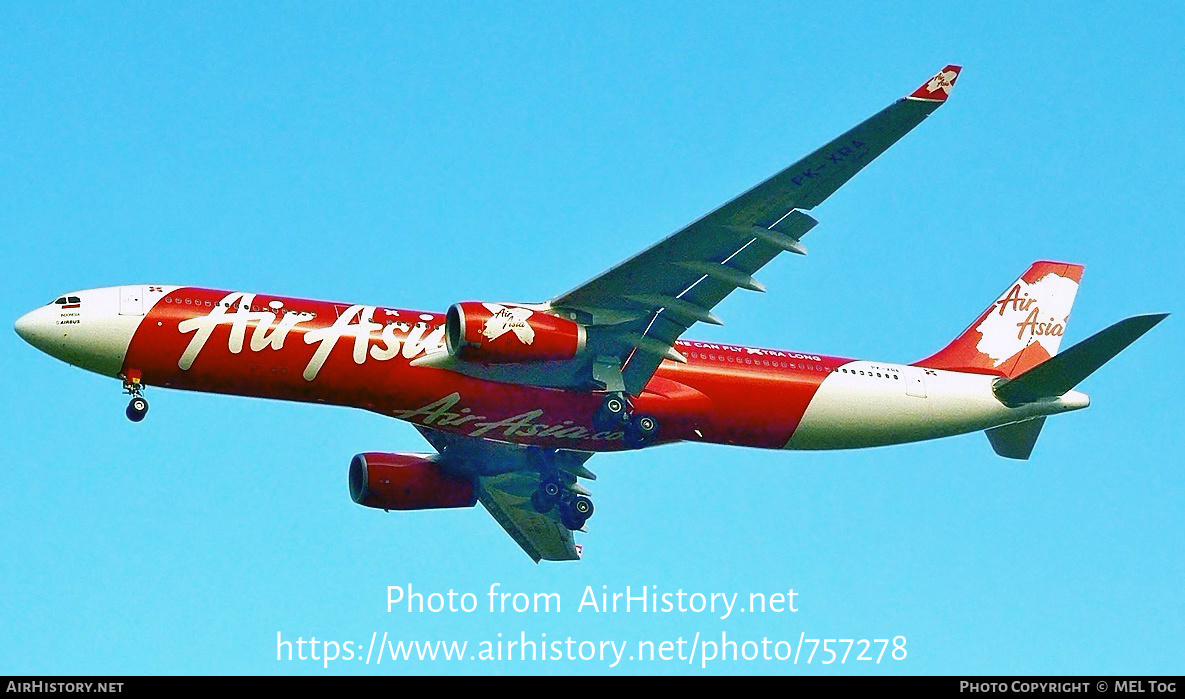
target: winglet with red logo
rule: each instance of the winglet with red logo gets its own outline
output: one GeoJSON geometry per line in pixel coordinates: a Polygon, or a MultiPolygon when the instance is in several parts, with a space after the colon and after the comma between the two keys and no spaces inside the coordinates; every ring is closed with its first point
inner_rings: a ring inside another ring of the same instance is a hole
{"type": "Polygon", "coordinates": [[[910,99],[941,103],[947,99],[961,70],[961,66],[949,65],[907,97],[910,99]]]}

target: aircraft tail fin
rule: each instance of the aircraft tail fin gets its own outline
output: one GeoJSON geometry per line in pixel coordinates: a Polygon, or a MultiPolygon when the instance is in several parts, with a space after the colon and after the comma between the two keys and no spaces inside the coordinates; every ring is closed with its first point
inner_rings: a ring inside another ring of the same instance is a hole
{"type": "Polygon", "coordinates": [[[1038,260],[960,335],[946,347],[934,355],[914,364],[922,367],[992,375],[1007,378],[1016,377],[1047,360],[1057,353],[1079,285],[1084,267],[1080,265],[1038,260]]]}
{"type": "Polygon", "coordinates": [[[1018,405],[1043,398],[1061,396],[1070,390],[1169,315],[1164,313],[1130,317],[1111,326],[1017,376],[1008,380],[998,382],[994,389],[996,396],[1007,405],[1018,405]]]}
{"type": "Polygon", "coordinates": [[[986,434],[995,453],[1003,457],[1022,460],[1027,460],[1031,454],[1046,418],[1040,417],[1000,426],[986,430],[986,434]]]}

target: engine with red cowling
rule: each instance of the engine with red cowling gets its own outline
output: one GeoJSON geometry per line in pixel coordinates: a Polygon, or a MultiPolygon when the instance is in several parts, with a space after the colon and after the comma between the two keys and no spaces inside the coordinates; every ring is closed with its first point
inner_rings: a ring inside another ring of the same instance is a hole
{"type": "Polygon", "coordinates": [[[442,470],[435,455],[372,452],[359,454],[352,458],[349,473],[349,485],[351,497],[355,503],[385,510],[410,510],[469,507],[476,503],[476,491],[472,480],[442,470]]]}
{"type": "Polygon", "coordinates": [[[518,305],[476,302],[456,303],[448,309],[446,317],[446,346],[451,356],[458,359],[488,363],[513,363],[547,361],[560,361],[572,359],[584,349],[587,336],[585,327],[570,320],[518,305]]]}

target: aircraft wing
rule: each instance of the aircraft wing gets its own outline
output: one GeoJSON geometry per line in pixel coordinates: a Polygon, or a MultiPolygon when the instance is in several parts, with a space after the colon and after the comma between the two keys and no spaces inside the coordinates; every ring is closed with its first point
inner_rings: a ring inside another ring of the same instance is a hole
{"type": "Polygon", "coordinates": [[[586,319],[598,330],[597,355],[619,359],[626,391],[638,395],[663,359],[684,360],[674,349],[675,340],[695,322],[721,323],[710,311],[734,289],[765,290],[751,275],[783,251],[806,254],[800,240],[817,222],[804,212],[817,206],[870,162],[925,119],[946,100],[961,68],[949,65],[907,97],[898,100],[824,146],[664,240],[550,302],[552,309],[586,319]]]}
{"type": "Polygon", "coordinates": [[[520,547],[536,562],[543,560],[579,560],[580,548],[575,544],[572,532],[560,520],[557,507],[544,515],[537,512],[531,502],[531,496],[539,486],[542,472],[555,472],[571,484],[576,493],[588,494],[577,482],[578,477],[595,481],[595,476],[582,465],[593,453],[566,449],[548,450],[450,434],[418,425],[417,429],[441,455],[441,465],[455,472],[468,474],[476,480],[479,501],[520,547]]]}

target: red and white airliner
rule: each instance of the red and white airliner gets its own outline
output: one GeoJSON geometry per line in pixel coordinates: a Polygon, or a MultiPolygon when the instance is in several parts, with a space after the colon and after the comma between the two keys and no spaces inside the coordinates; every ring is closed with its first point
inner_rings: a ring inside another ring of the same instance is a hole
{"type": "Polygon", "coordinates": [[[594,508],[580,480],[596,478],[584,465],[592,454],[684,440],[776,449],[839,449],[894,444],[983,430],[1002,457],[1028,458],[1046,416],[1087,407],[1088,397],[1072,388],[1163,318],[1164,314],[1130,317],[1060,354],[1059,346],[1082,273],[1081,265],[1037,261],[948,346],[927,359],[905,365],[679,339],[696,322],[719,324],[711,309],[735,289],[765,291],[752,275],[781,252],[806,254],[800,239],[817,223],[807,213],[945,102],[960,72],[959,66],[947,66],[924,85],[796,163],[665,239],[590,281],[545,303],[463,302],[438,313],[191,287],[136,285],[72,292],[18,319],[15,331],[33,346],[72,365],[122,380],[133,422],[146,416],[145,385],[364,408],[413,423],[437,452],[433,454],[358,453],[349,466],[349,488],[356,503],[389,511],[483,505],[535,561],[579,559],[572,532],[583,529],[594,508]]]}

